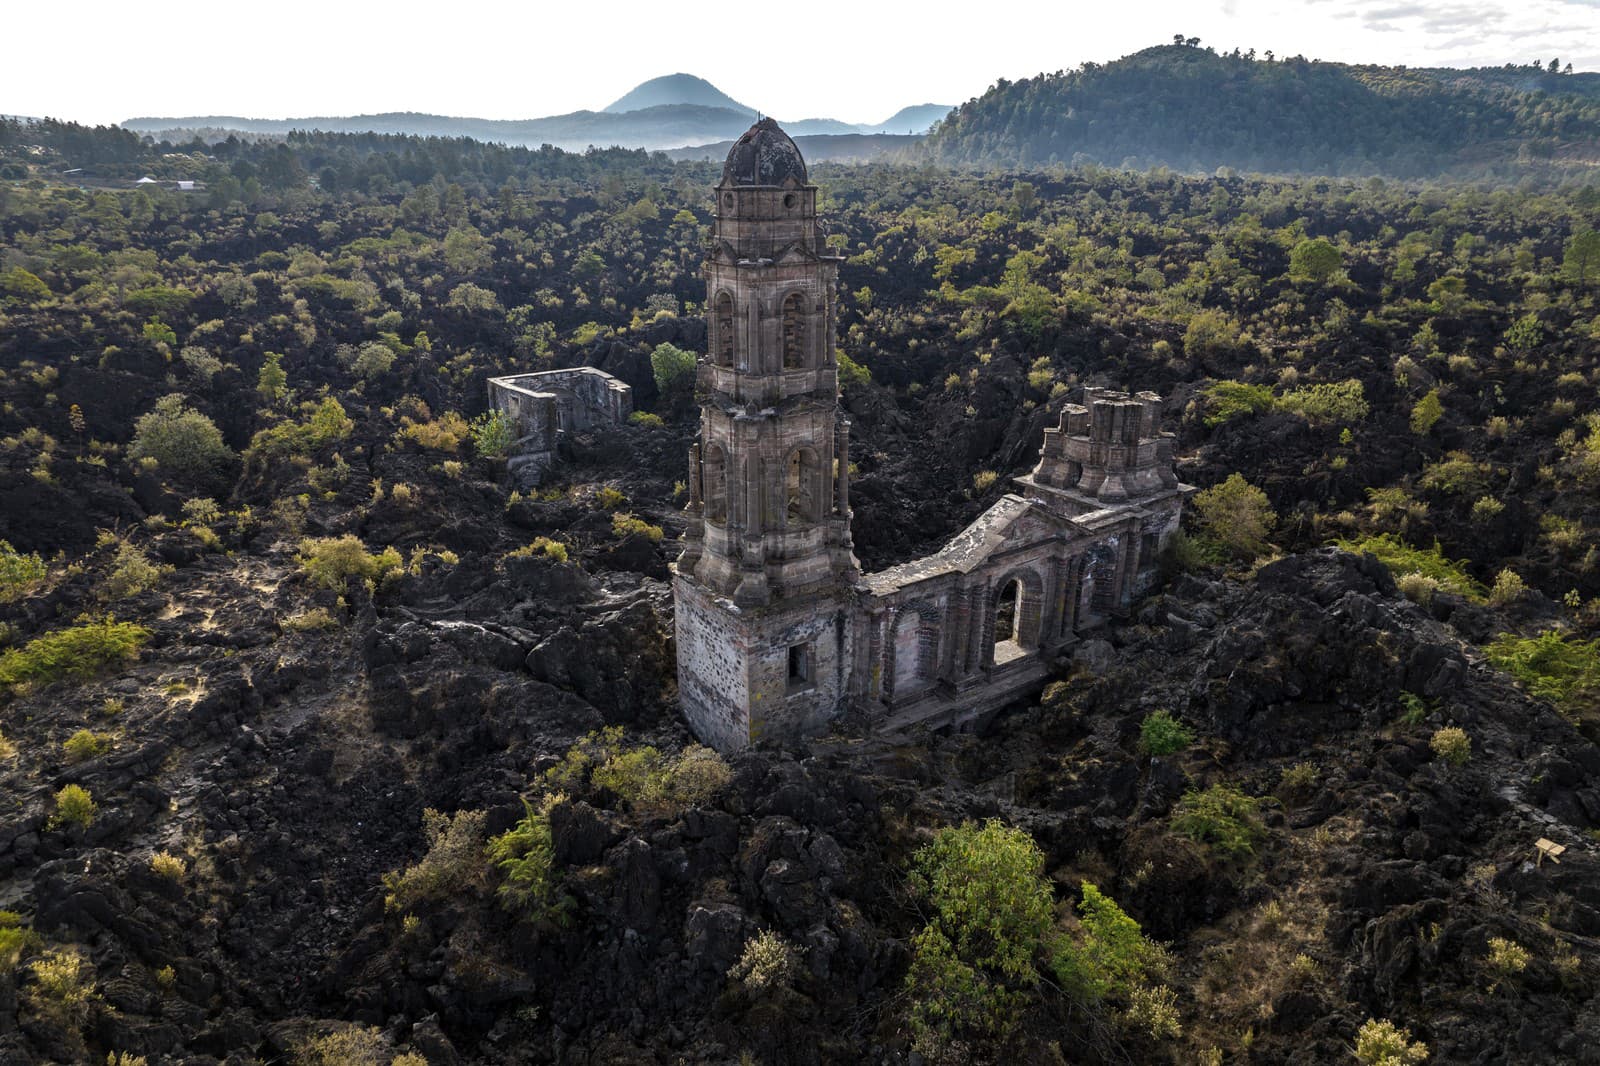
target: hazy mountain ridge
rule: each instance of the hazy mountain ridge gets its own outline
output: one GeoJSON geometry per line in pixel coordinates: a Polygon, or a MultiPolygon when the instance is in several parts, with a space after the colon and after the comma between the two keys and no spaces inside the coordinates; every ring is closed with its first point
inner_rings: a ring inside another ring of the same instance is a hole
{"type": "Polygon", "coordinates": [[[928,143],[929,155],[939,162],[1014,165],[1073,161],[1208,170],[1216,167],[1337,174],[1386,173],[1413,175],[1445,172],[1455,165],[1493,160],[1590,159],[1600,155],[1600,74],[1558,74],[1526,68],[1460,70],[1347,65],[1295,58],[1267,61],[1185,45],[1164,45],[1111,61],[997,85],[953,111],[928,143]]]}
{"type": "MultiPolygon", "coordinates": [[[[460,137],[534,147],[546,144],[577,151],[592,146],[669,149],[734,139],[746,130],[759,112],[730,98],[704,79],[680,73],[647,80],[601,111],[582,110],[557,116],[519,120],[501,120],[407,112],[395,112],[350,116],[321,116],[279,119],[258,119],[239,116],[137,117],[121,123],[124,128],[141,133],[158,134],[174,130],[233,130],[261,135],[281,135],[297,129],[339,133],[387,133],[442,137],[460,137]]],[[[924,133],[950,110],[948,105],[921,104],[903,108],[881,123],[853,123],[826,117],[810,118],[784,123],[793,136],[924,133]]]]}

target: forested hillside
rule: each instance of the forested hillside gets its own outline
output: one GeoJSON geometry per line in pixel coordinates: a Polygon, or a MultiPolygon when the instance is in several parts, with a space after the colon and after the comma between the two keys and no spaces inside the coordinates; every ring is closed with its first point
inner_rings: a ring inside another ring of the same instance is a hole
{"type": "Polygon", "coordinates": [[[0,971],[0,1064],[425,1064],[1244,1063],[1588,1062],[1600,1036],[1600,415],[1600,189],[1133,173],[1089,165],[1004,174],[886,166],[812,168],[840,274],[838,334],[857,551],[869,572],[922,554],[964,527],[1035,464],[1042,433],[1089,384],[1164,394],[1184,480],[1200,488],[1158,590],[1057,662],[1050,686],[976,734],[882,739],[852,720],[818,742],[720,757],[691,743],[675,704],[669,570],[683,526],[714,167],[637,152],[562,154],[404,137],[300,136],[281,144],[149,145],[115,129],[0,126],[0,971]],[[634,385],[631,424],[571,437],[555,477],[528,493],[503,483],[507,427],[484,414],[489,375],[595,365],[634,385]],[[1568,848],[1560,863],[1532,863],[1541,837],[1568,848]]]}
{"type": "Polygon", "coordinates": [[[1534,165],[1591,164],[1600,158],[1600,74],[1557,74],[1534,66],[1484,71],[1357,66],[1235,51],[1223,55],[1190,42],[1144,49],[1118,60],[996,85],[946,119],[927,144],[928,157],[942,162],[1015,166],[1083,162],[1144,167],[1159,165],[1209,172],[1217,168],[1344,175],[1384,174],[1398,176],[1515,174],[1534,165]]]}

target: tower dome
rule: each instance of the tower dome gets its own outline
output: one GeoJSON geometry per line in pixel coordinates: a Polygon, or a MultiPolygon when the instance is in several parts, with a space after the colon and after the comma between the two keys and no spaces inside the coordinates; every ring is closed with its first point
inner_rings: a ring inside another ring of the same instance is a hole
{"type": "Polygon", "coordinates": [[[726,158],[720,186],[782,186],[792,178],[797,184],[805,185],[808,181],[805,163],[797,146],[772,118],[766,118],[757,122],[736,141],[726,158]]]}

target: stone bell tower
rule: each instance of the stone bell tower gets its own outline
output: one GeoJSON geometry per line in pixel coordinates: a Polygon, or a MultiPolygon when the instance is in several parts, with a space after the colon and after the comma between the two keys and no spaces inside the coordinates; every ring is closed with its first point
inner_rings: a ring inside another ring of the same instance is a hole
{"type": "Polygon", "coordinates": [[[848,425],[839,412],[834,292],[839,258],[826,255],[816,216],[816,192],[797,147],[772,119],[763,119],[734,143],[716,189],[715,225],[704,269],[709,343],[696,377],[701,407],[701,436],[690,452],[688,527],[674,580],[679,691],[686,718],[701,739],[722,750],[741,747],[764,735],[811,732],[839,711],[850,667],[848,605],[860,575],[852,549],[848,495],[848,425]]]}

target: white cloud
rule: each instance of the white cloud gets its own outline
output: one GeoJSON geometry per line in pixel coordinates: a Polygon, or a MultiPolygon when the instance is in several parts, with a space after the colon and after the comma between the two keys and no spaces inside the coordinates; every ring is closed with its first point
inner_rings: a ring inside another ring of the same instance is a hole
{"type": "Polygon", "coordinates": [[[678,70],[699,74],[735,98],[784,118],[826,115],[857,121],[878,121],[908,103],[965,101],[994,82],[1115,58],[1182,33],[1224,50],[1239,47],[1341,61],[1433,65],[1505,64],[1559,56],[1580,69],[1600,69],[1600,0],[1451,0],[1431,6],[1400,0],[1135,0],[1117,5],[1088,0],[924,1],[914,6],[837,0],[732,7],[625,0],[586,4],[460,0],[448,5],[402,0],[381,5],[299,0],[260,5],[151,6],[119,0],[82,0],[75,4],[14,3],[4,14],[7,61],[0,65],[0,113],[42,114],[106,123],[140,115],[242,114],[269,118],[409,110],[498,118],[524,118],[604,106],[645,78],[678,70]]]}

